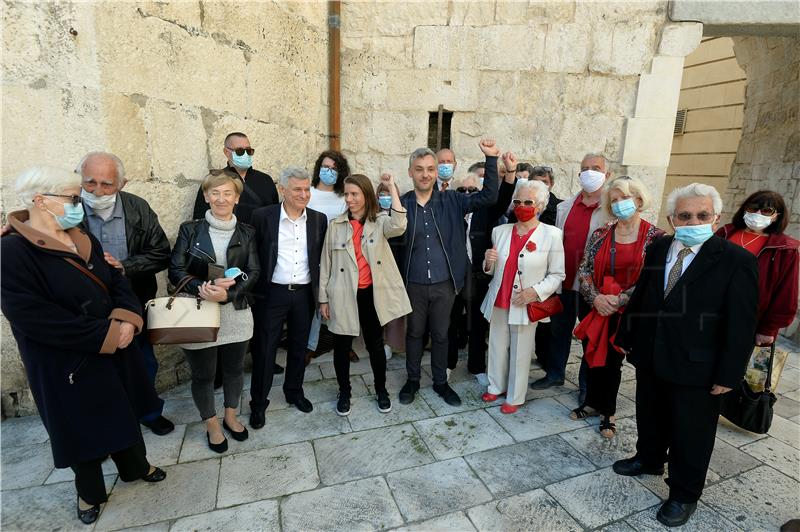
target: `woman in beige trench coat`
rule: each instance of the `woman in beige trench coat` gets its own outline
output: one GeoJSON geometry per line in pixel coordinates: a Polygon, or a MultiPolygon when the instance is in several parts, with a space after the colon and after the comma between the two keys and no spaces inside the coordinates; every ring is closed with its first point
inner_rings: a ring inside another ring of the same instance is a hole
{"type": "Polygon", "coordinates": [[[401,235],[405,232],[407,221],[392,175],[381,175],[381,181],[389,186],[392,196],[392,207],[390,215],[380,211],[372,184],[366,176],[357,174],[345,179],[345,200],[349,209],[330,223],[323,246],[319,291],[320,313],[328,322],[328,328],[334,335],[334,366],[339,386],[339,397],[336,408],[338,414],[346,417],[350,412],[349,352],[354,338],[362,333],[368,351],[373,372],[378,410],[385,413],[391,411],[391,402],[386,387],[386,362],[383,344],[382,327],[387,323],[411,312],[411,306],[387,239],[401,235]]]}

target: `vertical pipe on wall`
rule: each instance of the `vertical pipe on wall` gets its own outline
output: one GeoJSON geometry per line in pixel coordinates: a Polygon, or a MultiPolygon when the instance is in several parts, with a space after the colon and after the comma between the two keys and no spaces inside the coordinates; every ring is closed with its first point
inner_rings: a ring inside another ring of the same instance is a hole
{"type": "Polygon", "coordinates": [[[341,149],[340,115],[341,111],[340,92],[340,76],[341,72],[340,49],[341,5],[341,0],[328,0],[329,54],[329,148],[337,151],[341,149]]]}

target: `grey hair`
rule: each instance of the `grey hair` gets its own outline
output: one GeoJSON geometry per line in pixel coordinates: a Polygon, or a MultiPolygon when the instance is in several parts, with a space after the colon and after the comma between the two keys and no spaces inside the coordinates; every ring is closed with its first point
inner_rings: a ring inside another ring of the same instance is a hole
{"type": "Polygon", "coordinates": [[[417,149],[412,152],[409,158],[409,168],[412,167],[415,160],[429,156],[433,157],[434,161],[438,162],[438,158],[435,152],[428,148],[423,147],[417,149]]]}
{"type": "Polygon", "coordinates": [[[59,193],[70,187],[81,187],[81,179],[79,175],[66,169],[46,166],[38,166],[27,169],[17,176],[15,186],[15,192],[22,205],[26,208],[30,207],[36,194],[59,193]]]}
{"type": "Polygon", "coordinates": [[[712,200],[714,212],[717,215],[721,213],[723,208],[723,203],[719,192],[712,186],[700,183],[690,183],[692,184],[677,188],[671,191],[667,199],[667,213],[671,215],[676,214],[675,210],[678,200],[686,198],[699,197],[708,197],[712,200]]]}
{"type": "Polygon", "coordinates": [[[587,159],[596,158],[601,158],[604,162],[604,166],[606,170],[607,171],[608,171],[610,162],[607,157],[601,154],[591,153],[586,153],[581,160],[581,163],[587,160],[587,159]]]}
{"type": "Polygon", "coordinates": [[[290,178],[302,180],[309,180],[310,178],[309,173],[305,169],[297,167],[287,167],[281,171],[280,178],[280,184],[284,187],[288,187],[288,181],[290,178]]]}
{"type": "Polygon", "coordinates": [[[125,172],[123,163],[119,157],[111,153],[99,151],[93,151],[86,154],[79,162],[75,169],[75,173],[79,173],[82,177],[86,177],[84,173],[84,168],[89,159],[95,157],[104,158],[112,161],[116,168],[116,177],[117,185],[121,185],[125,177],[125,172]]]}
{"type": "Polygon", "coordinates": [[[520,179],[518,180],[514,191],[513,198],[516,199],[522,190],[532,189],[534,193],[534,200],[537,210],[542,211],[546,206],[549,199],[549,189],[542,182],[533,180],[520,179]]]}

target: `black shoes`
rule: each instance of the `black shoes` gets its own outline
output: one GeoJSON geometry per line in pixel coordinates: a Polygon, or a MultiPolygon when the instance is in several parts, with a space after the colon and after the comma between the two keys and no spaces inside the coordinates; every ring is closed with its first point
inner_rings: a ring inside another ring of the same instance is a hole
{"type": "Polygon", "coordinates": [[[287,398],[287,403],[295,406],[300,411],[305,413],[309,413],[313,410],[313,406],[311,402],[303,396],[302,396],[292,399],[287,398]]]}
{"type": "Polygon", "coordinates": [[[617,461],[613,465],[613,469],[615,473],[625,476],[637,476],[642,474],[655,475],[659,476],[664,474],[664,469],[663,465],[659,466],[645,466],[637,456],[634,457],[617,461]]]}
{"type": "Polygon", "coordinates": [[[274,375],[283,374],[284,372],[284,368],[278,364],[274,364],[273,373],[274,375]]]}
{"type": "Polygon", "coordinates": [[[414,381],[408,380],[401,389],[399,393],[399,399],[401,404],[411,404],[414,400],[416,392],[419,390],[419,381],[414,381]]]}
{"type": "MultiPolygon", "coordinates": [[[[85,524],[90,524],[94,523],[99,515],[100,511],[100,505],[95,505],[90,508],[86,510],[80,510],[80,504],[78,501],[77,506],[77,513],[79,520],[85,524]]],[[[78,499],[79,502],[79,496],[78,499]]]]}
{"type": "Polygon", "coordinates": [[[675,527],[680,526],[686,523],[692,515],[696,509],[698,503],[683,503],[669,499],[659,509],[656,516],[657,520],[662,524],[668,527],[675,527]]]}
{"type": "Polygon", "coordinates": [[[249,423],[252,428],[256,430],[263,428],[265,424],[265,412],[262,410],[252,410],[249,419],[249,423]]]}
{"type": "Polygon", "coordinates": [[[350,393],[345,393],[339,392],[336,407],[336,413],[340,416],[347,416],[351,413],[350,397],[350,393]]]}
{"type": "Polygon", "coordinates": [[[213,451],[217,453],[223,453],[227,451],[228,447],[228,442],[226,437],[223,441],[217,444],[211,443],[210,440],[210,436],[207,431],[207,439],[209,448],[213,451]]]}
{"type": "Polygon", "coordinates": [[[453,406],[459,406],[463,403],[458,395],[446,382],[442,384],[434,384],[433,389],[438,395],[442,397],[447,404],[453,406]]]}
{"type": "Polygon", "coordinates": [[[530,384],[530,388],[536,390],[543,390],[555,386],[560,386],[564,385],[564,380],[550,380],[547,376],[537,380],[530,384]]]}
{"type": "Polygon", "coordinates": [[[383,390],[384,391],[377,391],[376,398],[378,406],[378,410],[382,413],[387,413],[391,411],[392,407],[389,395],[387,391],[383,390]]]}
{"type": "Polygon", "coordinates": [[[224,429],[230,433],[234,440],[239,441],[244,441],[248,439],[249,435],[248,430],[244,426],[242,431],[238,432],[232,430],[230,426],[229,427],[224,419],[222,424],[224,429]]]}
{"type": "Polygon", "coordinates": [[[154,470],[143,477],[142,476],[142,480],[150,483],[154,483],[163,481],[167,477],[166,472],[161,469],[157,467],[154,467],[154,470]]]}
{"type": "Polygon", "coordinates": [[[150,421],[140,421],[140,423],[151,430],[155,434],[161,436],[168,434],[174,430],[174,425],[171,421],[161,415],[154,420],[150,421]]]}

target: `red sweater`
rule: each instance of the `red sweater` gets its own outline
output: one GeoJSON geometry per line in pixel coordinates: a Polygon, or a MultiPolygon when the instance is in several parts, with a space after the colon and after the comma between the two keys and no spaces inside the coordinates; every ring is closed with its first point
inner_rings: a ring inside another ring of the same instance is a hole
{"type": "MultiPolygon", "coordinates": [[[[759,296],[757,333],[767,336],[777,336],[779,329],[790,325],[795,317],[798,306],[799,277],[798,272],[800,265],[800,242],[784,234],[769,234],[766,242],[757,255],[759,271],[759,296]]],[[[728,224],[717,231],[718,236],[728,239],[739,229],[732,224],[728,224]]]]}

